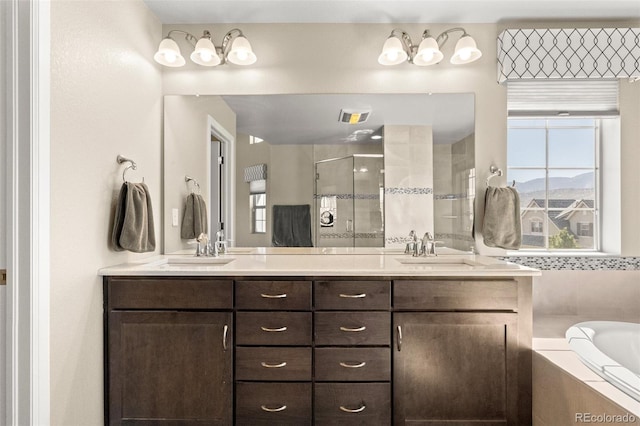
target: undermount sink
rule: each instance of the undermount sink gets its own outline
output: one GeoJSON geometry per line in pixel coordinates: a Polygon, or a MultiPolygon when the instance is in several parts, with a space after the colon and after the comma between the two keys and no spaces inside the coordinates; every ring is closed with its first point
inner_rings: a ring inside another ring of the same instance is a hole
{"type": "Polygon", "coordinates": [[[428,257],[419,256],[417,257],[409,256],[397,258],[396,259],[400,264],[416,265],[430,265],[436,267],[469,267],[478,266],[482,264],[466,258],[449,256],[432,256],[428,257]]]}
{"type": "Polygon", "coordinates": [[[166,259],[166,264],[171,265],[193,265],[214,266],[218,266],[225,265],[236,259],[231,257],[215,257],[203,256],[199,257],[193,256],[190,257],[186,256],[180,256],[178,257],[170,257],[166,259]]]}

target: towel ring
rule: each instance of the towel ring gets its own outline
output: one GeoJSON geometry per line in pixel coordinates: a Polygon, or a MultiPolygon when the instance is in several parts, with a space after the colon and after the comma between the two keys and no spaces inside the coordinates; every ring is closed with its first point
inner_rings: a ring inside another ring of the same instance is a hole
{"type": "MultiPolygon", "coordinates": [[[[127,183],[126,177],[126,173],[129,169],[136,170],[137,170],[137,164],[132,160],[124,157],[118,154],[117,158],[117,162],[118,164],[122,164],[126,162],[130,163],[123,171],[122,176],[123,182],[127,183]]],[[[144,178],[143,176],[142,181],[144,184],[144,178]]]]}
{"type": "Polygon", "coordinates": [[[193,178],[189,176],[185,176],[185,181],[187,184],[187,186],[189,182],[192,182],[194,186],[194,189],[192,189],[192,193],[196,191],[194,190],[197,190],[197,194],[201,194],[201,188],[198,182],[193,178]]]}
{"type": "MultiPolygon", "coordinates": [[[[503,171],[495,166],[491,166],[490,168],[490,172],[491,174],[487,177],[486,182],[486,187],[489,187],[489,181],[493,178],[497,176],[501,176],[503,175],[503,171]]],[[[515,188],[516,182],[514,179],[511,186],[515,188]]]]}

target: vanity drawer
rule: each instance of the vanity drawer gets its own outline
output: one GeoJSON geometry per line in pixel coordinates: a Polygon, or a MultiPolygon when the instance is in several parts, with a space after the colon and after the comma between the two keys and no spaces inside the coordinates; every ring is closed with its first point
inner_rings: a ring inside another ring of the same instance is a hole
{"type": "Polygon", "coordinates": [[[389,310],[391,302],[391,285],[390,281],[315,281],[314,286],[315,308],[322,310],[389,310]]]}
{"type": "Polygon", "coordinates": [[[303,346],[311,345],[312,337],[312,314],[309,312],[236,312],[236,345],[276,346],[299,345],[303,346]]]}
{"type": "Polygon", "coordinates": [[[517,282],[513,280],[418,280],[414,281],[406,280],[395,280],[394,285],[394,291],[393,302],[395,310],[517,310],[517,282]]]}
{"type": "Polygon", "coordinates": [[[315,388],[315,399],[314,410],[316,425],[391,425],[391,394],[390,383],[352,383],[348,384],[334,383],[316,383],[315,388]]]}
{"type": "Polygon", "coordinates": [[[224,279],[198,278],[142,278],[131,278],[108,278],[107,290],[108,309],[233,309],[233,281],[224,279]]]}
{"type": "Polygon", "coordinates": [[[388,312],[315,312],[315,343],[318,346],[337,345],[390,345],[391,314],[388,312]]]}
{"type": "Polygon", "coordinates": [[[314,353],[315,355],[315,381],[390,381],[391,361],[391,350],[388,348],[316,348],[314,353]]]}
{"type": "Polygon", "coordinates": [[[311,281],[236,281],[235,285],[236,297],[236,309],[259,310],[311,310],[311,281]]]}
{"type": "Polygon", "coordinates": [[[236,425],[243,426],[265,425],[270,426],[285,426],[292,425],[299,426],[312,424],[312,402],[311,383],[252,383],[238,382],[236,386],[236,425]]]}
{"type": "Polygon", "coordinates": [[[312,377],[312,353],[310,347],[292,348],[268,347],[237,347],[235,355],[236,364],[236,380],[247,381],[253,380],[262,381],[311,381],[312,377]]]}

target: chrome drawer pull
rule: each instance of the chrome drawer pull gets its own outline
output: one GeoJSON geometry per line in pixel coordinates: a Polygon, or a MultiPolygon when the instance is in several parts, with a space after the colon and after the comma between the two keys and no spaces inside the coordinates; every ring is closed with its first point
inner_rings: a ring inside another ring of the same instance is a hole
{"type": "Polygon", "coordinates": [[[402,328],[399,324],[397,327],[397,350],[400,351],[401,351],[402,341],[402,328]]]}
{"type": "Polygon", "coordinates": [[[273,299],[277,299],[286,298],[287,296],[287,294],[286,293],[280,294],[266,294],[262,293],[261,296],[263,298],[273,299]]]}
{"type": "Polygon", "coordinates": [[[356,364],[341,362],[340,361],[339,365],[346,368],[361,368],[365,366],[366,364],[366,362],[354,363],[356,364]]]}
{"type": "Polygon", "coordinates": [[[223,350],[226,351],[227,349],[227,343],[228,329],[228,325],[224,325],[223,330],[223,350]]]}
{"type": "Polygon", "coordinates": [[[270,328],[262,326],[261,325],[261,330],[267,332],[285,332],[287,329],[287,327],[285,326],[278,328],[270,328]]]}
{"type": "Polygon", "coordinates": [[[367,295],[365,293],[355,294],[345,294],[341,293],[340,295],[339,293],[339,297],[344,298],[365,298],[367,295]]]}
{"type": "Polygon", "coordinates": [[[267,412],[279,412],[284,411],[287,407],[286,405],[276,408],[269,408],[264,405],[261,405],[261,409],[267,412]]]}
{"type": "Polygon", "coordinates": [[[261,366],[267,368],[281,368],[286,366],[287,364],[287,362],[282,362],[278,364],[272,364],[264,362],[261,362],[261,366]]]}
{"type": "Polygon", "coordinates": [[[366,326],[363,326],[356,328],[342,327],[341,325],[340,329],[341,331],[346,332],[361,332],[366,330],[366,326]]]}
{"type": "Polygon", "coordinates": [[[341,409],[339,410],[341,410],[348,413],[359,413],[365,410],[366,406],[367,405],[362,404],[361,407],[360,407],[356,409],[350,409],[343,406],[338,407],[341,409]]]}

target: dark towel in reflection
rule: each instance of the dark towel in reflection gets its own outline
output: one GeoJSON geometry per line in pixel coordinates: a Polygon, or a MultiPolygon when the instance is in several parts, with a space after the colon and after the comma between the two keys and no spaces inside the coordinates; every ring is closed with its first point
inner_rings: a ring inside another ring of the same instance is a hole
{"type": "Polygon", "coordinates": [[[310,209],[310,205],[273,205],[273,220],[272,243],[273,247],[312,247],[311,220],[310,209]]]}
{"type": "Polygon", "coordinates": [[[201,233],[208,234],[208,221],[206,204],[202,196],[191,192],[188,196],[185,202],[185,209],[181,229],[181,239],[193,239],[198,238],[201,233]]]}

